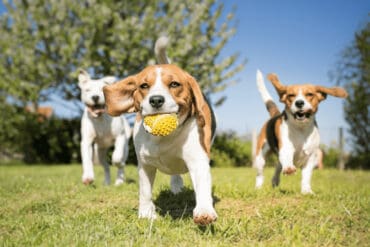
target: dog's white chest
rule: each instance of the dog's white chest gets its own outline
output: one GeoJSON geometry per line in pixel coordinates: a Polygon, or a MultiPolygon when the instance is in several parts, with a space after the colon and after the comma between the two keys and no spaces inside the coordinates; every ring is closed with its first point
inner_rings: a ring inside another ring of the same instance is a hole
{"type": "Polygon", "coordinates": [[[316,152],[319,147],[320,139],[318,130],[316,126],[314,126],[304,129],[297,129],[285,123],[283,123],[281,127],[282,134],[282,138],[285,139],[285,143],[290,143],[291,147],[294,151],[294,159],[293,157],[294,163],[298,166],[304,166],[311,155],[316,152]]]}
{"type": "Polygon", "coordinates": [[[190,122],[185,126],[181,126],[181,129],[176,129],[173,133],[166,137],[157,137],[146,133],[141,123],[135,123],[134,138],[135,147],[139,161],[144,165],[150,165],[167,174],[182,174],[188,172],[188,168],[186,163],[184,157],[188,151],[191,142],[194,142],[193,138],[199,138],[197,134],[193,135],[197,130],[194,123],[190,122]]]}
{"type": "Polygon", "coordinates": [[[89,128],[89,124],[85,124],[85,129],[87,129],[87,132],[94,136],[94,141],[101,147],[109,147],[113,145],[116,137],[123,133],[123,120],[119,117],[111,117],[105,114],[97,118],[88,117],[86,112],[87,121],[92,125],[89,128]]]}

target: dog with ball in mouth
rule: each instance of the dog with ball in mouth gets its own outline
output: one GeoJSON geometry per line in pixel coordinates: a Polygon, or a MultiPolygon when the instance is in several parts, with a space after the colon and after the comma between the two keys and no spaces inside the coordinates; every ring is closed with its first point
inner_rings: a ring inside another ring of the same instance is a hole
{"type": "Polygon", "coordinates": [[[159,39],[156,45],[156,52],[161,64],[149,66],[137,74],[128,77],[114,84],[105,86],[104,91],[108,113],[115,116],[128,112],[137,112],[134,128],[133,138],[138,161],[140,194],[139,201],[139,218],[156,218],[155,206],[152,200],[152,189],[157,169],[171,176],[171,191],[178,194],[184,185],[180,175],[189,171],[195,193],[196,199],[196,205],[193,211],[193,219],[196,224],[205,225],[212,223],[218,218],[213,205],[213,200],[211,191],[210,154],[212,140],[215,133],[216,122],[213,112],[202,92],[198,83],[190,74],[173,64],[167,64],[168,60],[164,54],[167,40],[159,39]]]}

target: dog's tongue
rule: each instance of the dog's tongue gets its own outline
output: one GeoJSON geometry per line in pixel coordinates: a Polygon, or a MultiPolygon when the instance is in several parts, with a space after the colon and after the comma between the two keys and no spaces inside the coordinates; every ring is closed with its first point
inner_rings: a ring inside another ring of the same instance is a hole
{"type": "Polygon", "coordinates": [[[93,116],[97,117],[101,115],[105,112],[105,107],[104,105],[100,106],[102,105],[97,105],[93,106],[89,106],[88,108],[90,112],[93,116]]]}

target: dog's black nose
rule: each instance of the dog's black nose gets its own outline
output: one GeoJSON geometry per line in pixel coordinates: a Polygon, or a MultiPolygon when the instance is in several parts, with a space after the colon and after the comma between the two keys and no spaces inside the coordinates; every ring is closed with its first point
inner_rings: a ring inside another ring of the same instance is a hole
{"type": "Polygon", "coordinates": [[[99,98],[99,96],[98,95],[94,95],[93,97],[92,95],[92,99],[96,105],[97,102],[98,104],[99,98]]]}
{"type": "Polygon", "coordinates": [[[150,105],[155,108],[159,108],[164,104],[165,100],[165,98],[163,96],[159,95],[154,95],[150,97],[149,100],[150,105]]]}
{"type": "Polygon", "coordinates": [[[304,104],[304,101],[302,100],[298,100],[295,102],[295,106],[298,108],[302,108],[304,104]]]}

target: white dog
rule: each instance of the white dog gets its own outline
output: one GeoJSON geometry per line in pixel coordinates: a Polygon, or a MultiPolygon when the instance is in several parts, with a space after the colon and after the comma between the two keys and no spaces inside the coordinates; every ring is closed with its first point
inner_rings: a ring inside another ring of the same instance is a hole
{"type": "Polygon", "coordinates": [[[112,159],[112,163],[118,167],[118,171],[115,185],[119,185],[123,183],[124,179],[124,167],[128,154],[128,143],[131,132],[130,126],[127,121],[123,116],[117,117],[112,117],[105,113],[105,98],[102,90],[103,86],[110,84],[116,81],[116,77],[106,77],[95,80],[91,79],[88,73],[84,70],[80,70],[78,78],[81,91],[81,100],[85,105],[85,109],[81,121],[81,151],[83,170],[82,180],[84,184],[91,184],[94,180],[94,173],[93,166],[94,156],[104,166],[105,176],[105,184],[110,184],[110,168],[106,158],[108,149],[114,145],[112,159]]]}

